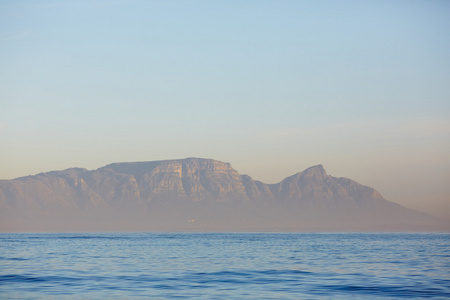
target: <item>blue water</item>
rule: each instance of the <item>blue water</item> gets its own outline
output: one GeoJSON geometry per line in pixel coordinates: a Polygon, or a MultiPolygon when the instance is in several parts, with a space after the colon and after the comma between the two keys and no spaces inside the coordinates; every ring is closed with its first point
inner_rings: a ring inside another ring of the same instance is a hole
{"type": "Polygon", "coordinates": [[[349,233],[136,233],[78,233],[74,234],[0,234],[0,299],[128,299],[132,298],[175,299],[371,299],[425,298],[450,299],[450,234],[349,233]]]}

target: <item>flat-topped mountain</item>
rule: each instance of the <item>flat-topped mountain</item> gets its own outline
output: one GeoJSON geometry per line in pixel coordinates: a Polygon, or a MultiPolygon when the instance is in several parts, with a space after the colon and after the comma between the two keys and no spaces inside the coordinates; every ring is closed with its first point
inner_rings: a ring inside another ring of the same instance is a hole
{"type": "Polygon", "coordinates": [[[189,158],[185,159],[144,162],[114,163],[92,171],[76,168],[39,174],[10,180],[0,180],[0,231],[108,231],[115,230],[160,231],[362,231],[446,230],[445,225],[437,218],[401,206],[383,199],[380,193],[369,187],[361,185],[351,179],[331,177],[320,164],[291,176],[276,184],[267,184],[254,180],[249,175],[240,175],[230,164],[210,159],[189,158]]]}

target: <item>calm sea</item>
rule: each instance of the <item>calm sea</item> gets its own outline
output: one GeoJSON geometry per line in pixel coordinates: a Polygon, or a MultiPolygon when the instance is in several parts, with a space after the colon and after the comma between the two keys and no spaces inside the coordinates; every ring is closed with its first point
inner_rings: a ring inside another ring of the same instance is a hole
{"type": "Polygon", "coordinates": [[[371,299],[425,298],[450,299],[450,234],[354,233],[88,233],[60,234],[0,234],[0,299],[119,299],[151,298],[156,299],[371,299]]]}

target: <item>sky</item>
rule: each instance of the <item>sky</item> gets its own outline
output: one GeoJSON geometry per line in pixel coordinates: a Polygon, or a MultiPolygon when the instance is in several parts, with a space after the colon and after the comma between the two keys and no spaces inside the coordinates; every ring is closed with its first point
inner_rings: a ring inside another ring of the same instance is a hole
{"type": "Polygon", "coordinates": [[[95,169],[113,162],[146,161],[194,157],[211,158],[231,163],[237,171],[267,183],[275,183],[313,165],[322,164],[331,176],[347,177],[376,189],[389,201],[450,219],[450,2],[445,0],[349,1],[228,0],[224,1],[139,1],[135,0],[45,1],[0,1],[0,179],[10,179],[38,173],[75,167],[95,169]]]}

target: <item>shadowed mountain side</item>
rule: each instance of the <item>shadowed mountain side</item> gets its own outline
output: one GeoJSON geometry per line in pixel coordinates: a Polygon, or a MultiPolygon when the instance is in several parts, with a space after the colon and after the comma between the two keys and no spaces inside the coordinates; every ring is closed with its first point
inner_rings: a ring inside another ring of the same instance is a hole
{"type": "Polygon", "coordinates": [[[0,230],[5,231],[109,231],[113,230],[140,231],[295,231],[316,230],[337,231],[448,230],[449,226],[437,218],[401,206],[385,200],[373,189],[346,178],[337,178],[327,175],[322,165],[315,166],[287,178],[277,184],[265,184],[246,175],[240,175],[227,163],[209,159],[187,158],[188,159],[145,162],[114,163],[92,171],[76,168],[39,174],[10,180],[0,180],[0,230]]]}

